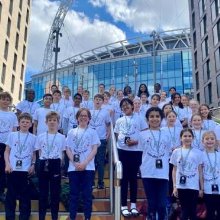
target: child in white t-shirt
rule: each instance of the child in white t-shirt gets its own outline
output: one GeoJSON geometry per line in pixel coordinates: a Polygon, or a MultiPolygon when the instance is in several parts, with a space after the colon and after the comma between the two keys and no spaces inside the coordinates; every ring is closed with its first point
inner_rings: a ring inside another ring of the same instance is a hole
{"type": "Polygon", "coordinates": [[[220,174],[219,176],[220,170],[220,152],[216,151],[216,146],[217,142],[215,133],[212,131],[208,131],[203,134],[202,139],[204,146],[205,149],[203,153],[203,165],[204,187],[204,197],[207,209],[207,219],[220,219],[220,174]]]}
{"type": "Polygon", "coordinates": [[[47,131],[46,119],[46,115],[51,111],[50,107],[53,101],[53,98],[51,94],[48,93],[43,96],[43,100],[44,106],[37,109],[36,110],[33,117],[34,121],[33,132],[33,134],[38,135],[47,131]]]}
{"type": "Polygon", "coordinates": [[[0,200],[4,202],[5,198],[4,189],[6,185],[5,168],[4,153],[6,146],[5,144],[7,140],[9,133],[17,130],[18,123],[16,115],[13,112],[9,111],[9,105],[11,104],[12,100],[12,99],[11,95],[7,92],[1,92],[0,95],[0,200]]]}
{"type": "Polygon", "coordinates": [[[90,92],[88,90],[84,90],[83,93],[83,99],[81,104],[80,105],[81,108],[86,108],[90,110],[91,110],[95,107],[93,107],[93,102],[94,101],[90,100],[89,99],[90,92]]]}
{"type": "Polygon", "coordinates": [[[174,196],[179,198],[182,210],[182,219],[196,219],[196,208],[198,197],[203,195],[204,185],[203,187],[202,166],[202,152],[197,149],[192,147],[192,144],[194,136],[193,132],[190,128],[186,128],[181,131],[180,135],[182,146],[174,150],[171,156],[170,163],[173,164],[173,192],[174,196]]]}
{"type": "Polygon", "coordinates": [[[63,152],[66,147],[65,136],[59,133],[58,132],[59,121],[60,119],[58,112],[50,111],[46,116],[46,123],[48,127],[47,131],[37,136],[35,147],[35,150],[39,150],[39,168],[38,172],[39,182],[39,219],[45,219],[49,192],[50,192],[50,201],[51,201],[50,205],[51,209],[51,219],[58,219],[59,204],[60,200],[61,176],[61,161],[63,157],[63,152]]]}
{"type": "Polygon", "coordinates": [[[101,144],[98,136],[96,131],[88,126],[89,122],[91,119],[91,114],[89,110],[85,108],[81,108],[76,114],[76,118],[78,122],[78,127],[70,130],[67,136],[67,150],[66,150],[69,160],[69,168],[68,168],[70,184],[70,219],[76,219],[77,210],[78,206],[78,200],[80,192],[82,192],[84,203],[84,211],[85,219],[90,219],[92,210],[92,186],[94,181],[95,167],[94,159],[97,152],[97,147],[101,144]]]}
{"type": "Polygon", "coordinates": [[[148,200],[148,219],[156,219],[156,214],[158,214],[158,219],[165,219],[166,215],[167,194],[168,190],[169,168],[169,157],[172,145],[171,144],[170,134],[167,131],[160,129],[160,124],[162,120],[163,116],[162,110],[158,107],[151,107],[146,114],[146,118],[150,129],[141,132],[140,141],[140,145],[143,149],[142,162],[140,169],[145,192],[148,200]]]}
{"type": "Polygon", "coordinates": [[[32,124],[32,118],[30,114],[26,113],[22,113],[19,117],[19,126],[20,130],[15,132],[11,132],[8,136],[5,153],[4,155],[6,167],[5,168],[5,172],[8,174],[7,179],[7,189],[5,205],[6,219],[15,219],[16,200],[19,195],[19,208],[20,214],[19,218],[23,220],[28,220],[31,212],[30,207],[31,207],[30,202],[28,183],[28,176],[34,173],[34,168],[36,157],[34,150],[34,146],[36,137],[28,131],[32,124]]]}

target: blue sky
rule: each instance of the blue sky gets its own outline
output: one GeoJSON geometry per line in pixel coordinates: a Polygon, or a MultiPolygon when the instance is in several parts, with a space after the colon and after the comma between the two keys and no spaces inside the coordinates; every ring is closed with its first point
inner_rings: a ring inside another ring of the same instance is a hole
{"type": "MultiPolygon", "coordinates": [[[[72,7],[67,14],[61,31],[63,35],[59,42],[61,50],[59,54],[59,61],[97,47],[107,44],[135,37],[146,36],[150,34],[153,30],[162,31],[189,27],[188,0],[103,0],[75,0],[72,7]]],[[[29,37],[28,58],[26,72],[26,80],[30,80],[30,76],[41,72],[41,68],[46,44],[52,23],[61,1],[43,0],[32,0],[32,7],[29,37]]]]}

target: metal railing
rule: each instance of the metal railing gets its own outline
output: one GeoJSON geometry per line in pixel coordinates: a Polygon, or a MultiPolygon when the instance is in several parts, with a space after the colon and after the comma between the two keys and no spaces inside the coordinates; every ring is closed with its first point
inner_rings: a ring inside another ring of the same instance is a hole
{"type": "Polygon", "coordinates": [[[121,205],[121,187],[120,182],[122,178],[122,165],[120,161],[119,160],[117,148],[116,143],[116,139],[114,133],[113,126],[112,122],[110,126],[111,128],[111,136],[110,159],[110,204],[110,210],[113,215],[114,213],[114,219],[120,220],[121,218],[121,213],[120,209],[121,205]]]}

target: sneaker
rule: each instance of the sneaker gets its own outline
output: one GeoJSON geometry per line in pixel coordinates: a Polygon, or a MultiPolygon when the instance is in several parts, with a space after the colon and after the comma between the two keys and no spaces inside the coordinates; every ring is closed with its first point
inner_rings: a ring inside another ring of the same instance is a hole
{"type": "Polygon", "coordinates": [[[102,184],[98,184],[97,189],[105,189],[104,183],[100,183],[102,184]]]}

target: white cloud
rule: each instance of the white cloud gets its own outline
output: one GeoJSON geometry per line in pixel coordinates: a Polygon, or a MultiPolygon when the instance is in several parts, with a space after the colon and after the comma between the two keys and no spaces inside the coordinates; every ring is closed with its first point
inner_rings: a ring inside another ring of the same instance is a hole
{"type": "Polygon", "coordinates": [[[155,29],[158,30],[168,30],[167,28],[171,29],[175,29],[189,27],[188,2],[188,0],[88,0],[94,7],[105,7],[107,12],[111,15],[116,22],[119,21],[125,23],[129,27],[133,29],[134,31],[144,33],[148,33],[155,29]]]}
{"type": "MultiPolygon", "coordinates": [[[[77,54],[94,48],[100,46],[120,40],[126,39],[125,33],[121,30],[115,26],[109,23],[100,20],[97,16],[94,20],[90,20],[85,14],[76,12],[72,10],[68,12],[64,22],[64,27],[62,27],[61,31],[64,36],[60,38],[59,45],[61,51],[59,54],[59,59],[60,61],[77,54]]],[[[43,60],[44,51],[49,34],[51,26],[59,5],[57,1],[52,2],[48,0],[33,0],[32,5],[31,19],[30,28],[29,40],[28,55],[28,63],[27,67],[29,71],[37,73],[40,71],[43,60]]]]}

